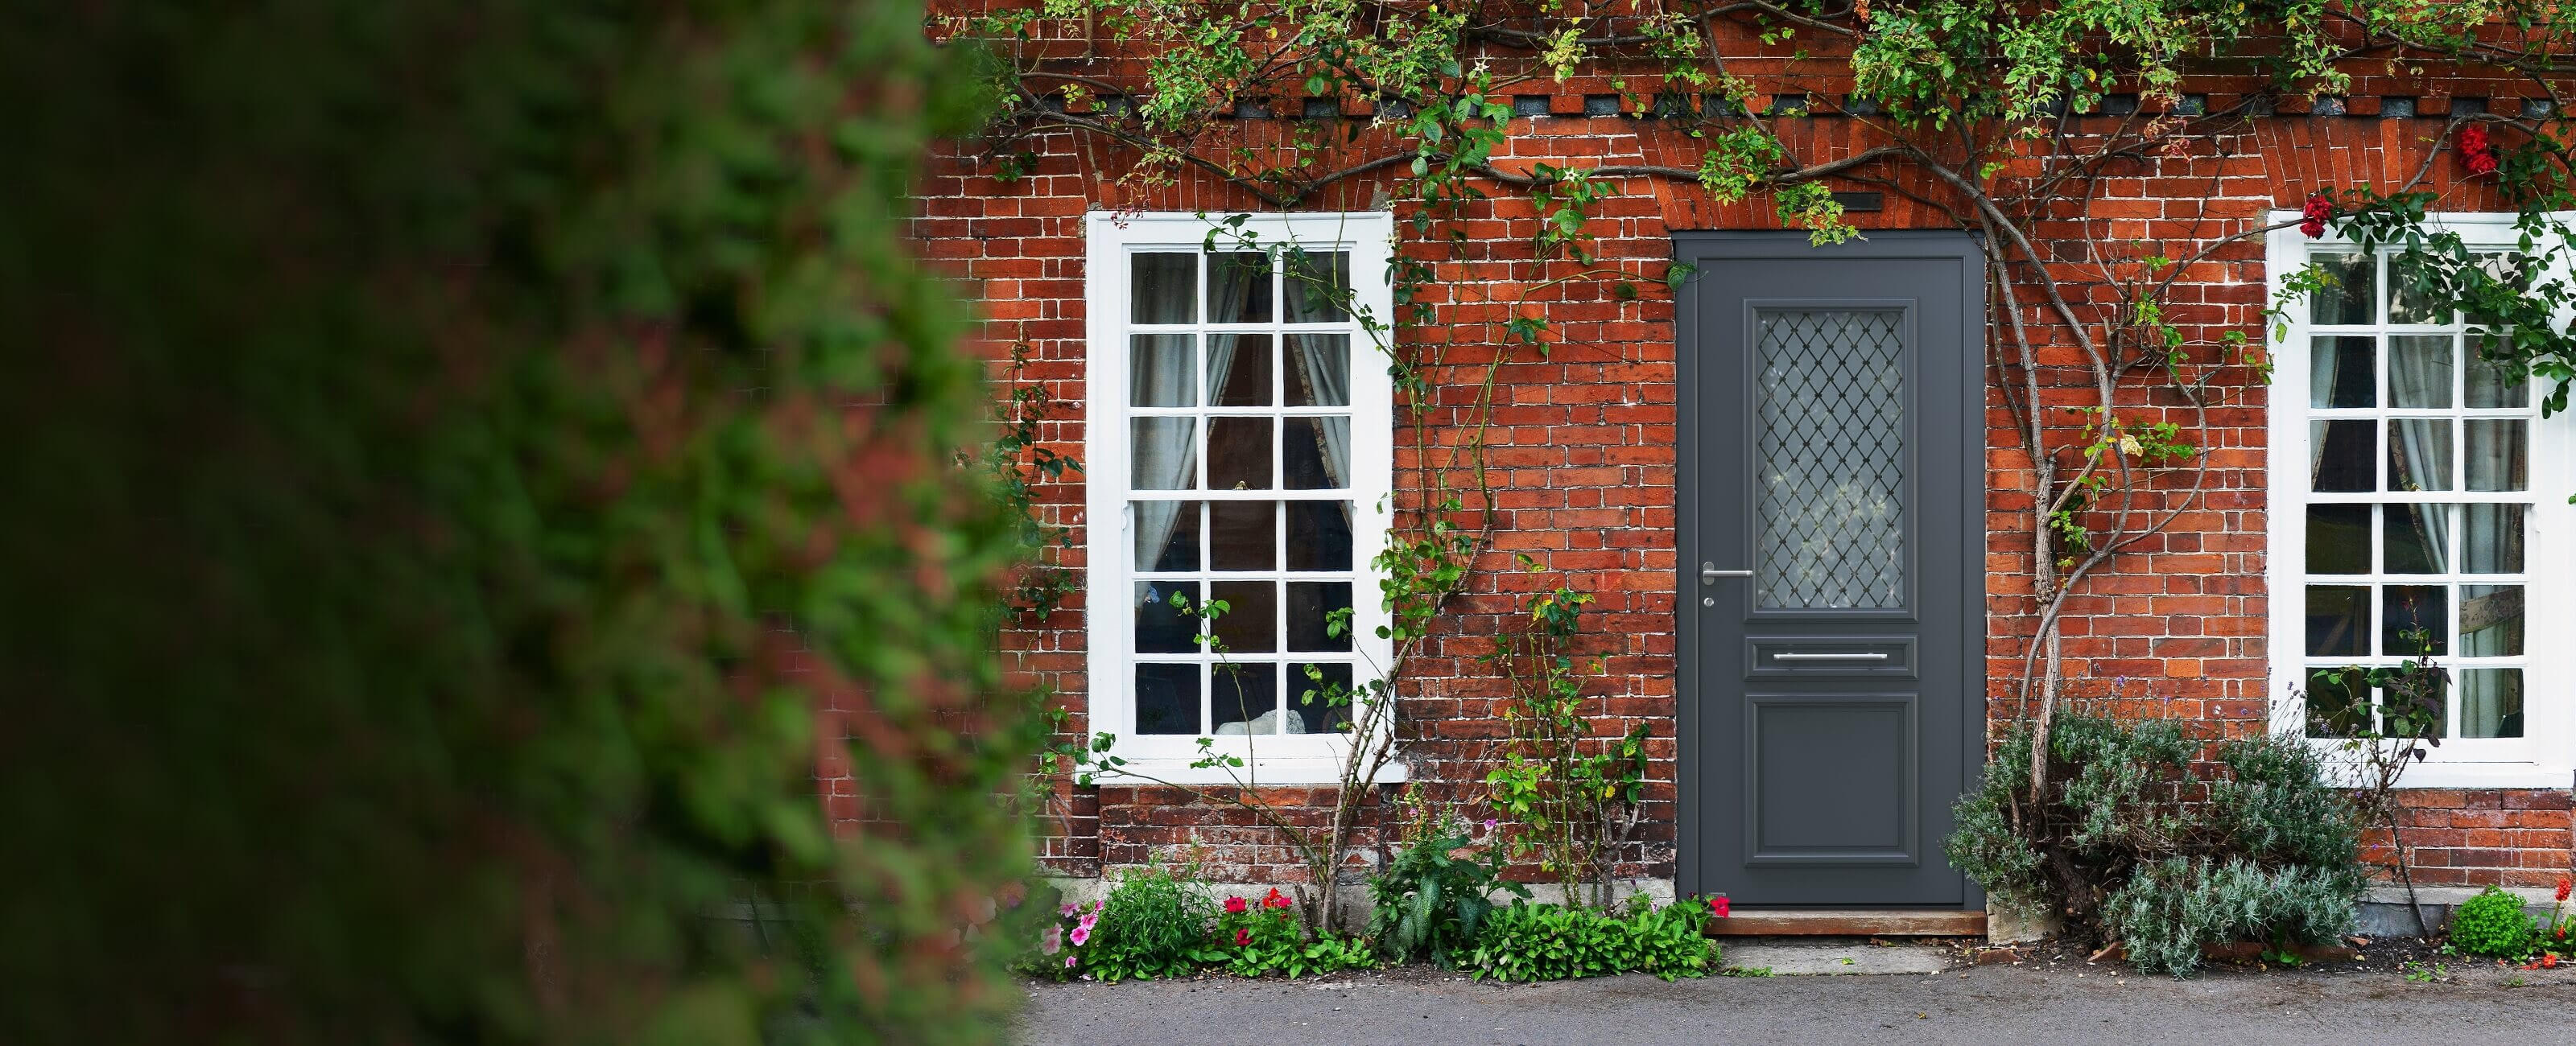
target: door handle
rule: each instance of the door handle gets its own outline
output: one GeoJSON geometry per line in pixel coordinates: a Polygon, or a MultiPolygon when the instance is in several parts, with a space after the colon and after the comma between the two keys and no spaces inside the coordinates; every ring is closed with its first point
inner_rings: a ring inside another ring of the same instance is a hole
{"type": "Polygon", "coordinates": [[[1889,654],[1882,652],[1805,653],[1799,652],[1778,652],[1771,655],[1773,660],[1778,661],[1796,660],[1801,661],[1883,661],[1889,659],[1889,654]]]}
{"type": "Polygon", "coordinates": [[[1699,573],[1700,583],[1705,586],[1714,584],[1718,579],[1731,577],[1748,578],[1752,576],[1752,571],[1748,569],[1738,570],[1720,570],[1712,563],[1704,562],[1699,573]]]}

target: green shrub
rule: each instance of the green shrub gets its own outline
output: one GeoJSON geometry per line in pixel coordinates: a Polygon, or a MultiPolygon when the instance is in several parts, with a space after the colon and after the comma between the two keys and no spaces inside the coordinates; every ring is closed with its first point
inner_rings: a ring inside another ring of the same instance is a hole
{"type": "Polygon", "coordinates": [[[2031,914],[2063,913],[2075,932],[2127,944],[2131,961],[2143,969],[2186,976],[2198,966],[2203,945],[2241,940],[2280,945],[2331,941],[2352,925],[2366,878],[2359,859],[2359,818],[2347,795],[2328,780],[2314,751],[2301,738],[2261,736],[2209,745],[2172,720],[2125,722],[2070,714],[2056,721],[2049,744],[2049,784],[2043,802],[2030,797],[2031,733],[2024,727],[2000,745],[1978,791],[1961,800],[1946,851],[1952,862],[1987,890],[1990,904],[2031,914]]]}
{"type": "Polygon", "coordinates": [[[1650,973],[1667,980],[1704,976],[1719,957],[1717,945],[1701,933],[1708,908],[1699,901],[1683,901],[1657,910],[1641,898],[1633,901],[1625,915],[1519,901],[1488,916],[1472,958],[1473,978],[1512,981],[1543,981],[1639,972],[1650,973]]]}
{"type": "Polygon", "coordinates": [[[1463,857],[1453,855],[1470,845],[1464,821],[1446,813],[1423,817],[1410,834],[1417,836],[1395,854],[1385,870],[1369,880],[1374,902],[1370,928],[1383,955],[1392,963],[1427,958],[1447,968],[1462,965],[1473,953],[1484,919],[1495,909],[1489,897],[1498,889],[1526,900],[1531,895],[1525,886],[1499,877],[1504,857],[1497,847],[1463,857]]]}
{"type": "Polygon", "coordinates": [[[1184,975],[1195,971],[1202,960],[1209,958],[1208,935],[1216,907],[1190,871],[1153,866],[1127,874],[1097,908],[1097,920],[1074,953],[1079,957],[1075,971],[1104,981],[1184,975]]]}
{"type": "Polygon", "coordinates": [[[2449,929],[2449,942],[2463,953],[2487,957],[2520,958],[2532,950],[2538,929],[2519,896],[2491,886],[2460,906],[2453,914],[2449,929]]]}

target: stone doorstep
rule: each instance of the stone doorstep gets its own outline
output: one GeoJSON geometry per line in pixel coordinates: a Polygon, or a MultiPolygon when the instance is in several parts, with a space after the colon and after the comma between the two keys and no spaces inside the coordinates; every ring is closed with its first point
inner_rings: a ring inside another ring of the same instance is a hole
{"type": "Polygon", "coordinates": [[[1797,909],[1738,907],[1726,918],[1711,919],[1705,924],[1708,935],[1716,937],[1769,936],[1823,936],[1856,937],[1922,936],[1965,937],[1985,936],[1988,924],[1987,912],[1977,910],[1797,909]]]}
{"type": "Polygon", "coordinates": [[[1765,970],[1772,976],[1803,976],[1923,974],[1937,973],[1951,965],[1951,957],[1945,948],[1922,944],[1873,943],[1866,940],[1785,939],[1743,938],[1724,943],[1721,968],[1740,970],[1765,970]]]}

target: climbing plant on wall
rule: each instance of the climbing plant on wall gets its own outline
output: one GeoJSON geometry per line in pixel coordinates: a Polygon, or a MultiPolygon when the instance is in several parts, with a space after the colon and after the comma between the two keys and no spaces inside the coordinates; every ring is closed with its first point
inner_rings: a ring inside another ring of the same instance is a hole
{"type": "MultiPolygon", "coordinates": [[[[2576,50],[2576,31],[2552,3],[2421,4],[2407,0],[2099,0],[2003,6],[1950,0],[1533,0],[1526,2],[1045,0],[980,6],[937,21],[935,33],[985,48],[1000,104],[978,145],[1005,174],[1026,163],[1048,135],[1072,134],[1112,147],[1117,177],[1140,188],[1196,179],[1232,185],[1244,209],[1296,209],[1373,186],[1399,214],[1397,368],[1415,382],[1438,381],[1446,339],[1407,336],[1478,294],[1504,296],[1515,351],[1538,356],[1570,343],[1533,303],[1571,282],[1604,285],[1623,298],[1691,274],[1654,264],[1604,262],[1587,249],[1586,220],[1602,200],[1655,181],[1695,186],[1718,204],[1757,204],[1823,246],[1863,235],[1833,195],[1837,186],[1893,193],[1980,239],[1988,268],[1990,395],[2007,420],[2009,481],[2030,577],[2017,612],[2019,649],[2004,695],[2044,740],[2068,674],[2060,642],[2069,605],[2203,500],[2213,414],[2243,403],[2270,375],[2259,330],[2176,318],[2171,292],[2240,245],[2289,224],[2402,253],[2424,292],[2503,332],[2486,351],[2554,382],[2550,408],[2563,408],[2576,357],[2563,317],[2572,294],[2556,267],[2572,242],[2565,62],[2576,50]],[[2463,110],[2425,128],[2438,146],[2398,184],[2322,186],[2301,220],[2202,224],[2168,242],[2109,236],[2105,181],[2221,155],[2286,100],[2338,96],[2361,67],[2431,80],[2467,72],[2520,76],[2549,101],[2518,114],[2463,110]],[[1691,141],[1695,163],[1513,162],[1511,96],[1581,74],[1618,89],[1620,111],[1691,141]],[[2427,227],[2436,164],[2492,181],[2523,217],[2528,250],[2500,264],[2427,227]],[[1467,224],[1500,196],[1521,196],[1542,220],[1521,261],[1539,275],[1502,284],[1441,282],[1438,267],[1477,243],[1467,224]],[[1784,129],[1828,102],[1859,129],[1833,147],[1784,129]],[[2201,74],[2231,77],[2231,104],[2212,110],[2192,85],[2201,74]],[[1332,118],[1251,120],[1291,97],[1332,118]]],[[[1492,501],[1482,486],[1448,487],[1458,458],[1417,461],[1394,542],[1492,501]]],[[[1482,544],[1445,554],[1443,581],[1402,595],[1435,606],[1462,589],[1482,544]]],[[[1443,417],[1465,433],[1449,443],[1475,461],[1489,414],[1443,417]]],[[[2325,285],[2313,269],[2286,278],[2294,290],[2325,285]]],[[[1442,390],[1415,383],[1406,394],[1436,400],[1442,390]]],[[[2049,770],[2033,757],[2033,796],[2049,770]]]]}

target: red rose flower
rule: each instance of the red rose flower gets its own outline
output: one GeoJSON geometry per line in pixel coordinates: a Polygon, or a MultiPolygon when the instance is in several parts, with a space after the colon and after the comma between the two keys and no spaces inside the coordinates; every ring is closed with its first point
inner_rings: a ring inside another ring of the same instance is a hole
{"type": "Polygon", "coordinates": [[[1235,937],[1235,942],[1237,947],[1246,947],[1249,943],[1249,936],[1248,929],[1238,928],[1235,937]]]}
{"type": "Polygon", "coordinates": [[[2458,140],[2458,146],[2464,165],[2473,176],[2481,176],[2493,173],[2498,165],[2488,133],[2482,125],[2472,124],[2461,130],[2458,140]]]}
{"type": "Polygon", "coordinates": [[[2321,191],[2311,195],[2306,201],[2302,211],[2303,218],[2299,226],[2302,233],[2310,238],[2321,237],[2325,230],[2327,218],[2334,212],[2328,193],[2321,191]]]}
{"type": "Polygon", "coordinates": [[[1229,896],[1224,904],[1224,910],[1230,914],[1240,914],[1246,911],[1248,907],[1247,902],[1239,896],[1229,896]]]}
{"type": "Polygon", "coordinates": [[[1724,896],[1716,896],[1708,899],[1707,903],[1716,917],[1728,917],[1730,913],[1730,899],[1724,896]]]}

